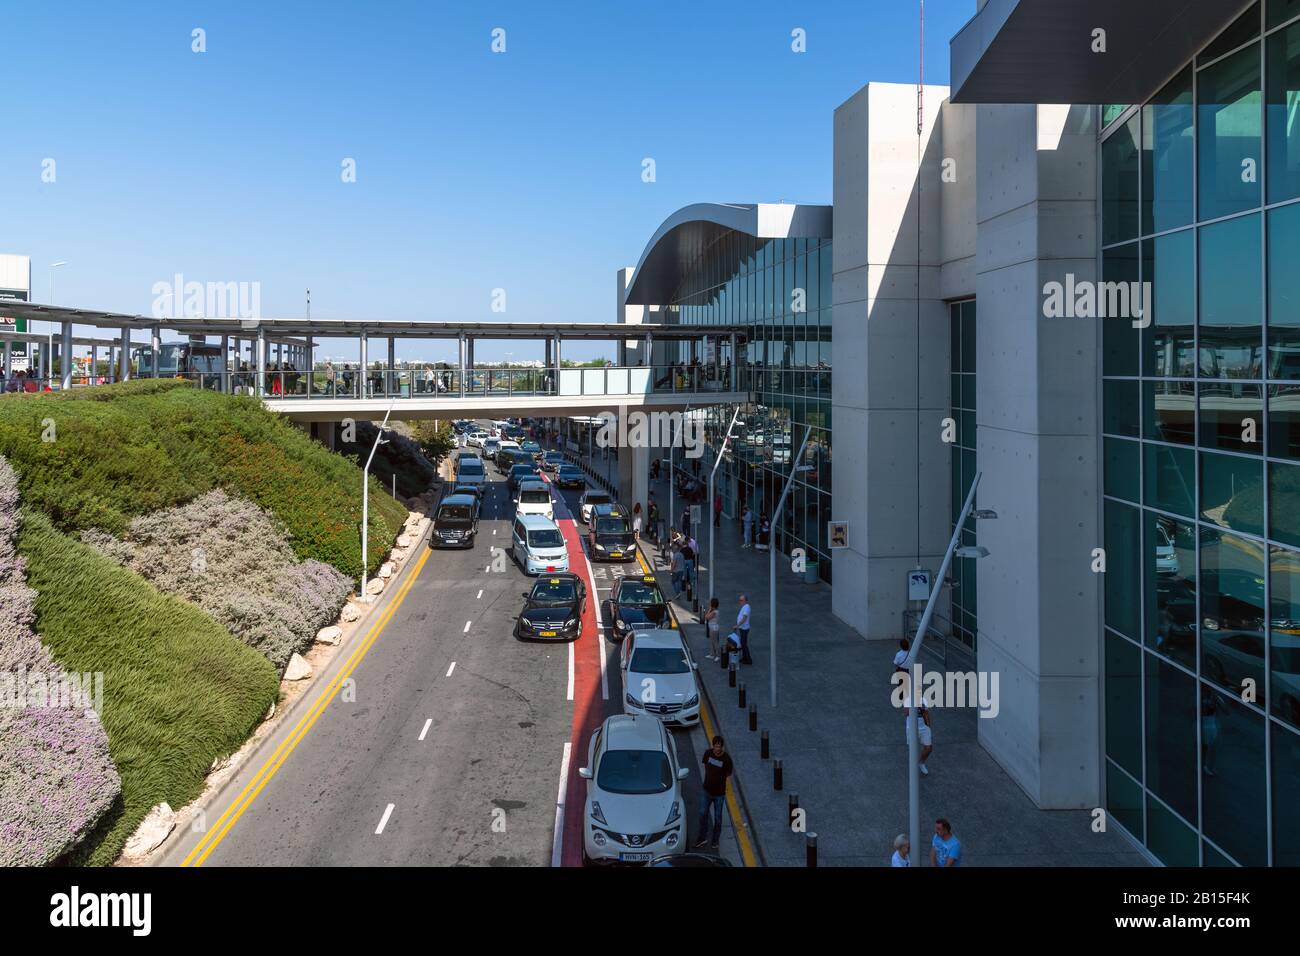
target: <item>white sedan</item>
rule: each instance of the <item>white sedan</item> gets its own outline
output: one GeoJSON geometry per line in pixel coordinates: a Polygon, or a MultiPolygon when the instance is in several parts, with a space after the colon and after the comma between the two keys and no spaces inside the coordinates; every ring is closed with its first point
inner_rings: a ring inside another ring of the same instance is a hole
{"type": "Polygon", "coordinates": [[[700,693],[697,681],[697,666],[693,661],[679,630],[660,628],[632,631],[622,645],[620,663],[625,691],[624,713],[634,715],[647,714],[669,725],[684,727],[695,727],[700,721],[700,693]]]}
{"type": "Polygon", "coordinates": [[[647,863],[656,858],[684,852],[688,835],[681,781],[689,775],[689,769],[680,765],[672,735],[658,719],[645,716],[618,715],[607,718],[591,739],[588,764],[578,772],[588,782],[583,824],[583,863],[647,863]]]}
{"type": "Polygon", "coordinates": [[[474,447],[483,448],[487,439],[490,437],[487,432],[481,429],[476,429],[469,432],[466,440],[468,445],[474,447]]]}

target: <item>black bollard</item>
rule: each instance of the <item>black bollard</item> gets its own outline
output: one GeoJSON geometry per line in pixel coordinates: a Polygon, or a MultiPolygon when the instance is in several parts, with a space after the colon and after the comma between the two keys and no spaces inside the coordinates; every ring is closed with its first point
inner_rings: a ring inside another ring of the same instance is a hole
{"type": "Polygon", "coordinates": [[[806,862],[808,868],[817,868],[817,834],[809,832],[806,836],[806,862]]]}
{"type": "Polygon", "coordinates": [[[727,652],[724,645],[723,653],[719,654],[719,664],[721,669],[725,670],[729,667],[728,660],[730,655],[727,652]]]}
{"type": "Polygon", "coordinates": [[[788,796],[788,822],[792,829],[796,821],[796,815],[799,809],[799,799],[797,793],[791,792],[788,796]]]}
{"type": "Polygon", "coordinates": [[[749,705],[749,729],[752,733],[757,730],[758,720],[757,705],[752,701],[749,705]]]}
{"type": "Polygon", "coordinates": [[[765,760],[770,758],[770,742],[769,731],[763,730],[761,733],[761,759],[765,760]]]}
{"type": "Polygon", "coordinates": [[[736,687],[737,683],[737,669],[735,664],[731,664],[729,667],[729,675],[728,677],[729,687],[736,687]]]}
{"type": "Polygon", "coordinates": [[[773,789],[780,792],[783,788],[783,780],[782,763],[780,759],[775,759],[773,763],[773,789]]]}
{"type": "Polygon", "coordinates": [[[738,706],[740,709],[744,709],[746,705],[746,696],[747,698],[746,687],[744,681],[740,681],[738,687],[738,706]]]}

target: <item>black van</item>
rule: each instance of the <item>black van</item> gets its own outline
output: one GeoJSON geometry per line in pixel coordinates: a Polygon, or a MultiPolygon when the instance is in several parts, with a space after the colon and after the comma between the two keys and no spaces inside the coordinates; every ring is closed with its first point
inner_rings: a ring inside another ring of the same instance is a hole
{"type": "Polygon", "coordinates": [[[432,532],[430,538],[430,547],[473,547],[478,525],[477,511],[479,506],[473,496],[466,494],[452,494],[441,501],[434,519],[432,532]]]}

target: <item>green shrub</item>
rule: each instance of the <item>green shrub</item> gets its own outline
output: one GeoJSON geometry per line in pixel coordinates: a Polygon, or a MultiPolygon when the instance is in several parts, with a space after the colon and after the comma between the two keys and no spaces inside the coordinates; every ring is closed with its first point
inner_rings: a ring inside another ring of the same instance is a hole
{"type": "MultiPolygon", "coordinates": [[[[70,534],[94,528],[121,537],[133,518],[186,503],[219,486],[249,499],[284,522],[296,557],[324,561],[355,580],[360,579],[361,484],[355,464],[323,447],[285,419],[266,410],[258,400],[195,389],[183,381],[143,380],[60,393],[0,396],[0,455],[6,455],[20,476],[20,492],[26,505],[44,510],[58,529],[70,534]]],[[[368,556],[372,574],[384,560],[402,526],[407,511],[371,478],[368,556]]]]}
{"type": "Polygon", "coordinates": [[[110,864],[148,811],[163,800],[177,808],[200,796],[213,759],[231,754],[245,741],[279,693],[276,670],[264,657],[237,640],[204,613],[184,601],[163,595],[135,574],[56,530],[42,513],[23,508],[18,552],[26,559],[28,584],[36,590],[36,628],[60,665],[70,672],[104,673],[103,725],[108,735],[109,751],[121,777],[122,794],[84,843],[74,852],[72,862],[87,865],[110,864]]]}

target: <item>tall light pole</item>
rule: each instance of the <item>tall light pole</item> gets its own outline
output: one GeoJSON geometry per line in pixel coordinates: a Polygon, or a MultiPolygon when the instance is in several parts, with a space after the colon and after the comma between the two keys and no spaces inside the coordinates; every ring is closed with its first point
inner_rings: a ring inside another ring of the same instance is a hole
{"type": "Polygon", "coordinates": [[[370,597],[366,591],[368,564],[368,471],[378,446],[387,442],[382,436],[396,401],[395,397],[391,400],[363,470],[363,518],[361,528],[362,560],[361,593],[361,600],[366,603],[370,602],[370,597]]]}
{"type": "MultiPolygon", "coordinates": [[[[732,437],[733,428],[739,423],[740,406],[737,405],[730,424],[709,475],[708,486],[708,509],[713,510],[715,479],[716,472],[724,457],[732,437]]],[[[708,596],[710,607],[712,599],[715,595],[714,584],[714,542],[716,534],[716,529],[710,521],[708,576],[709,583],[708,596]]]]}
{"type": "MultiPolygon", "coordinates": [[[[46,378],[53,379],[53,322],[51,321],[47,330],[47,347],[43,371],[46,378]]],[[[56,276],[55,269],[67,265],[67,261],[60,261],[49,264],[49,305],[55,305],[56,276]]],[[[64,357],[64,365],[67,366],[67,357],[64,357]]]]}
{"type": "Polygon", "coordinates": [[[800,471],[808,471],[811,467],[802,464],[803,457],[807,442],[811,432],[811,427],[806,427],[804,437],[797,453],[791,461],[791,471],[775,509],[769,528],[769,636],[770,704],[774,709],[777,705],[777,658],[776,621],[777,617],[776,584],[776,556],[775,535],[786,498],[792,486],[796,474],[800,471]]]}
{"type": "MultiPolygon", "coordinates": [[[[918,688],[920,674],[916,663],[940,593],[954,554],[966,558],[980,558],[988,555],[987,549],[979,546],[957,547],[966,520],[971,514],[982,472],[976,472],[937,576],[932,584],[927,604],[903,666],[908,673],[908,707],[907,730],[909,762],[909,835],[914,854],[920,851],[919,794],[918,688]]],[[[976,519],[991,519],[997,517],[996,512],[989,510],[974,511],[976,519]]]]}

